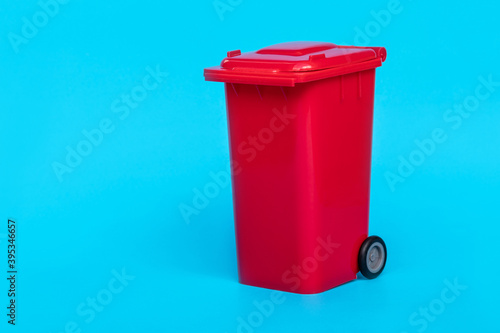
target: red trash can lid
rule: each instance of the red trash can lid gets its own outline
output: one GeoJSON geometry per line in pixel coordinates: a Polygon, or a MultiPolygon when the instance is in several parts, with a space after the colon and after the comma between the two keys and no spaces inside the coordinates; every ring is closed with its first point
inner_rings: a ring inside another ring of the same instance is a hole
{"type": "Polygon", "coordinates": [[[227,52],[227,57],[223,59],[220,66],[206,68],[204,74],[207,81],[285,86],[293,86],[297,83],[312,81],[350,73],[379,67],[386,58],[386,50],[382,47],[369,47],[341,46],[324,42],[287,42],[266,47],[254,52],[241,53],[239,50],[227,52]]]}

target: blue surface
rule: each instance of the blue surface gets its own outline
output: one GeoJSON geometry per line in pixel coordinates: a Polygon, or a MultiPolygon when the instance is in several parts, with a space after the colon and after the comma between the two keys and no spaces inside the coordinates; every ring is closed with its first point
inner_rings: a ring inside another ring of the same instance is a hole
{"type": "Polygon", "coordinates": [[[37,0],[18,2],[2,1],[0,53],[0,190],[0,235],[2,332],[334,332],[448,332],[493,331],[499,295],[497,241],[500,219],[498,203],[500,147],[500,85],[478,88],[483,101],[474,96],[482,78],[500,82],[498,4],[475,1],[473,6],[449,1],[402,1],[397,5],[390,1],[318,2],[220,0],[220,17],[212,1],[136,2],[69,1],[44,18],[37,0]],[[228,168],[228,142],[222,84],[204,82],[202,68],[218,64],[228,50],[250,51],[275,43],[295,40],[313,40],[387,47],[388,59],[377,72],[374,133],[370,232],[384,237],[390,254],[384,273],[376,280],[358,280],[318,295],[308,296],[280,293],[279,303],[260,314],[254,302],[269,305],[271,291],[238,284],[230,186],[220,188],[220,193],[186,223],[178,208],[194,199],[193,189],[201,189],[211,180],[209,174],[228,168]],[[7,286],[5,277],[7,217],[16,219],[18,248],[17,327],[6,324],[7,286]],[[447,138],[423,156],[414,141],[430,138],[436,128],[447,138]],[[71,167],[60,169],[68,154],[67,147],[89,153],[80,160],[73,158],[71,167]],[[421,164],[398,175],[400,156],[407,160],[411,157],[421,164]],[[100,127],[108,132],[101,137],[94,130],[94,144],[88,147],[84,133],[100,127]],[[126,107],[121,95],[133,93],[144,100],[126,107]],[[460,117],[452,108],[466,102],[473,111],[460,117]],[[391,8],[391,17],[376,23],[377,12],[391,8]],[[157,70],[169,73],[151,81],[147,74],[157,70]],[[41,27],[30,31],[23,18],[33,23],[33,15],[41,27]],[[465,289],[450,291],[448,285],[456,282],[465,289]],[[145,76],[149,89],[144,96],[140,95],[145,76]],[[402,177],[391,187],[386,177],[402,177]]]}

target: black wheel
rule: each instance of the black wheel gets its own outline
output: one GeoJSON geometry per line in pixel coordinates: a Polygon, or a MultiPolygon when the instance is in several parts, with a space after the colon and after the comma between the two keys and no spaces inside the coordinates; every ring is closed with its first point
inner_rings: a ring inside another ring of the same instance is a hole
{"type": "Polygon", "coordinates": [[[358,264],[360,271],[365,278],[369,279],[373,279],[377,277],[383,270],[385,266],[387,257],[387,253],[386,246],[384,242],[380,237],[376,236],[370,236],[363,242],[360,248],[358,258],[358,264]]]}

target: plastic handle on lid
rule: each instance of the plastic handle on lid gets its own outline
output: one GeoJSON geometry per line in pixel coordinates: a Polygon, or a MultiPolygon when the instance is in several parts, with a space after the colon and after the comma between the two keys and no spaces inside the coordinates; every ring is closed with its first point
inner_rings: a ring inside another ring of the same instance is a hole
{"type": "Polygon", "coordinates": [[[377,57],[381,58],[383,62],[384,61],[386,60],[387,52],[385,48],[386,47],[369,47],[372,49],[376,52],[377,57]]]}
{"type": "Polygon", "coordinates": [[[233,57],[241,55],[241,50],[235,50],[227,52],[227,57],[233,57]]]}
{"type": "Polygon", "coordinates": [[[351,46],[338,46],[338,48],[343,49],[372,49],[375,53],[377,58],[381,58],[382,62],[383,62],[386,60],[387,52],[385,48],[386,47],[369,47],[351,46]]]}
{"type": "Polygon", "coordinates": [[[314,54],[309,56],[309,61],[313,61],[323,59],[327,58],[326,57],[324,53],[320,53],[322,54],[314,54]]]}

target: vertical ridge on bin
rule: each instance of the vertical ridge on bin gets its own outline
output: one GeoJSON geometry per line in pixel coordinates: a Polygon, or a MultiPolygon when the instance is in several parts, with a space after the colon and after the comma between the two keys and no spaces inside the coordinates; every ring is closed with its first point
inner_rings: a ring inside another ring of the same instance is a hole
{"type": "Polygon", "coordinates": [[[263,100],[261,99],[263,99],[259,88],[258,85],[255,85],[256,88],[261,101],[263,100]]]}
{"type": "Polygon", "coordinates": [[[362,97],[362,93],[361,80],[361,72],[358,72],[358,99],[362,97]]]}
{"type": "Polygon", "coordinates": [[[238,96],[237,90],[236,89],[233,83],[230,83],[236,96],[238,96]]]}
{"type": "MultiPolygon", "coordinates": [[[[321,220],[317,207],[318,197],[318,185],[313,176],[317,170],[314,145],[317,137],[314,132],[315,123],[318,109],[314,106],[310,106],[301,111],[300,119],[303,123],[301,124],[297,139],[301,141],[298,152],[301,160],[300,165],[301,172],[307,175],[306,177],[300,176],[297,182],[302,204],[298,207],[300,226],[299,224],[300,240],[298,245],[299,251],[299,255],[298,259],[299,263],[303,263],[314,254],[314,248],[316,247],[318,235],[322,235],[321,230],[321,226],[316,222],[321,220]]],[[[322,281],[322,274],[310,274],[307,280],[302,281],[300,288],[304,291],[314,290],[316,286],[321,285],[322,281]]],[[[318,266],[313,272],[316,273],[321,269],[318,266]]]]}
{"type": "Polygon", "coordinates": [[[281,85],[280,87],[281,91],[284,97],[285,101],[287,101],[287,97],[283,87],[281,85]]]}
{"type": "Polygon", "coordinates": [[[343,102],[344,98],[344,75],[341,75],[340,78],[340,101],[343,102]]]}

